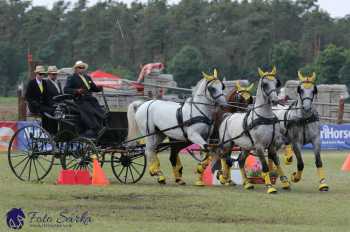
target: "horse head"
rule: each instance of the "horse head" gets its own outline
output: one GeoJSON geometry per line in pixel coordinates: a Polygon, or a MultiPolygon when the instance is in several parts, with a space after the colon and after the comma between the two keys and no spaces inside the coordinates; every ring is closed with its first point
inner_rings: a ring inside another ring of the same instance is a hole
{"type": "Polygon", "coordinates": [[[299,70],[298,72],[298,76],[300,83],[297,88],[298,97],[299,97],[302,104],[303,111],[306,112],[310,112],[314,98],[318,91],[316,86],[315,83],[316,79],[316,75],[315,71],[311,76],[303,76],[303,75],[299,70]]]}
{"type": "Polygon", "coordinates": [[[210,101],[216,103],[214,104],[222,105],[226,105],[227,102],[223,92],[225,88],[225,86],[223,82],[218,78],[218,73],[216,69],[214,69],[214,71],[212,75],[207,74],[203,72],[202,71],[203,79],[203,83],[205,83],[204,92],[205,97],[210,101]]]}
{"type": "Polygon", "coordinates": [[[252,90],[254,86],[254,83],[251,84],[247,87],[243,87],[241,86],[239,81],[236,81],[236,90],[235,90],[233,95],[232,96],[233,99],[230,99],[231,101],[244,104],[247,105],[252,104],[253,100],[251,93],[252,90]]]}
{"type": "Polygon", "coordinates": [[[274,105],[278,104],[278,99],[277,90],[281,87],[281,83],[279,79],[277,77],[277,73],[275,65],[271,71],[262,70],[261,68],[258,68],[258,71],[260,78],[257,95],[258,95],[258,92],[261,92],[264,97],[267,98],[268,102],[270,102],[274,105]]]}

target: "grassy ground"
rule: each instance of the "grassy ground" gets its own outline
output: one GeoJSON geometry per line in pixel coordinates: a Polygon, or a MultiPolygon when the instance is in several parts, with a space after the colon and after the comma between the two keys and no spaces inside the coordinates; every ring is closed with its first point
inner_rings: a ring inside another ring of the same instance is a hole
{"type": "MultiPolygon", "coordinates": [[[[305,154],[305,173],[303,182],[292,185],[292,191],[288,192],[280,190],[277,195],[267,195],[263,186],[258,186],[252,191],[245,191],[240,186],[232,187],[196,187],[192,185],[195,179],[193,172],[196,162],[191,158],[184,155],[183,160],[185,168],[184,175],[188,185],[180,187],[173,184],[170,167],[167,155],[161,154],[161,162],[168,179],[168,184],[160,187],[147,173],[140,182],[134,185],[124,185],[117,183],[113,177],[109,167],[104,167],[113,184],[106,187],[82,186],[61,186],[53,185],[58,173],[58,168],[52,171],[42,184],[32,183],[23,183],[15,178],[8,167],[6,155],[0,156],[0,182],[1,186],[0,197],[0,215],[5,215],[8,210],[14,207],[21,207],[25,212],[36,211],[56,218],[62,210],[67,209],[70,215],[81,214],[86,211],[93,221],[88,225],[74,224],[69,228],[34,228],[29,226],[29,217],[27,216],[24,227],[21,231],[130,231],[134,232],[145,231],[230,231],[350,231],[350,225],[350,196],[349,173],[340,172],[340,168],[348,152],[328,152],[323,154],[326,173],[331,192],[325,193],[318,192],[318,180],[314,166],[313,156],[309,153],[305,154]]],[[[6,231],[5,219],[0,222],[0,231],[6,231]]],[[[294,170],[294,166],[285,168],[289,174],[294,170]]]]}
{"type": "Polygon", "coordinates": [[[0,97],[0,120],[16,120],[17,118],[17,97],[0,97]]]}

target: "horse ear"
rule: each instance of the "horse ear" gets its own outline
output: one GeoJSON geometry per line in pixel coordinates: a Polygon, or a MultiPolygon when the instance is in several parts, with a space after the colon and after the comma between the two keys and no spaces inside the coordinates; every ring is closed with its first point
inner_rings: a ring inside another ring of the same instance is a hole
{"type": "Polygon", "coordinates": [[[272,70],[271,75],[274,76],[277,74],[277,70],[275,65],[272,70]]]}
{"type": "Polygon", "coordinates": [[[254,84],[255,83],[252,83],[247,89],[248,92],[251,92],[252,88],[253,90],[254,84]]]}
{"type": "Polygon", "coordinates": [[[203,72],[202,71],[203,78],[207,80],[208,81],[209,81],[213,80],[213,77],[203,72]]]}
{"type": "Polygon", "coordinates": [[[237,79],[236,83],[236,87],[239,92],[241,89],[240,83],[237,79]]]}
{"type": "Polygon", "coordinates": [[[316,84],[314,87],[314,95],[317,95],[318,94],[318,90],[316,84]]]}
{"type": "Polygon", "coordinates": [[[314,83],[316,79],[316,74],[314,71],[311,77],[310,76],[310,81],[314,83]]]}
{"type": "Polygon", "coordinates": [[[262,71],[260,67],[259,66],[258,71],[260,78],[264,77],[265,73],[262,71]]]}
{"type": "Polygon", "coordinates": [[[213,77],[216,78],[218,78],[218,73],[217,69],[214,69],[213,77]]]}

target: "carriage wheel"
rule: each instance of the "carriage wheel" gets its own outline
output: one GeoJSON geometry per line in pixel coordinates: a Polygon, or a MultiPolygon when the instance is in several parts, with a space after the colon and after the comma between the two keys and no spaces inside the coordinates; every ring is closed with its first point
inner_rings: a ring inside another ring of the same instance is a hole
{"type": "Polygon", "coordinates": [[[111,157],[111,165],[113,173],[118,180],[122,183],[126,184],[135,183],[139,181],[143,176],[145,172],[147,164],[145,154],[143,149],[136,149],[134,150],[127,150],[123,153],[113,153],[111,157]]]}
{"type": "Polygon", "coordinates": [[[52,168],[54,161],[53,149],[54,149],[53,141],[51,137],[48,132],[41,127],[36,125],[29,125],[17,130],[15,134],[11,138],[8,149],[8,160],[10,168],[17,178],[23,181],[39,181],[46,177],[52,168]]]}
{"type": "Polygon", "coordinates": [[[91,140],[87,138],[80,137],[78,138],[73,140],[65,144],[64,152],[61,156],[61,165],[63,169],[74,169],[72,170],[85,169],[92,170],[92,166],[93,156],[97,156],[97,158],[99,158],[96,147],[92,140],[91,140]]]}

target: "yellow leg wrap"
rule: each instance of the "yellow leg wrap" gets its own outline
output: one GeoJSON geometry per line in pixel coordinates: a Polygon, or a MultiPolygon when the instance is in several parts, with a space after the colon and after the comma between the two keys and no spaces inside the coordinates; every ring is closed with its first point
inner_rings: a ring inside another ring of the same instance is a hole
{"type": "Polygon", "coordinates": [[[226,185],[228,182],[229,184],[230,177],[229,179],[228,175],[230,171],[230,169],[227,164],[225,159],[221,159],[220,162],[221,160],[221,174],[219,176],[219,180],[221,184],[226,185]]]}
{"type": "Polygon", "coordinates": [[[203,186],[205,185],[203,181],[202,180],[203,174],[205,169],[208,165],[210,160],[208,156],[206,159],[199,164],[197,165],[196,170],[197,175],[198,173],[197,179],[195,183],[196,186],[203,186]]]}
{"type": "Polygon", "coordinates": [[[176,160],[176,164],[173,168],[173,173],[175,178],[178,179],[176,178],[181,178],[182,176],[182,172],[181,174],[182,168],[182,164],[179,156],[177,156],[176,160]]]}
{"type": "Polygon", "coordinates": [[[150,164],[149,171],[151,175],[152,176],[157,175],[160,170],[160,164],[159,159],[157,156],[154,161],[150,164]]]}
{"type": "Polygon", "coordinates": [[[329,190],[329,186],[326,183],[324,169],[322,168],[318,168],[317,171],[318,175],[320,179],[319,191],[323,191],[321,192],[327,191],[329,190]]]}
{"type": "Polygon", "coordinates": [[[272,194],[277,193],[277,189],[274,188],[271,183],[270,177],[268,172],[264,172],[262,173],[262,177],[263,177],[265,181],[265,185],[266,185],[268,189],[267,188],[267,193],[272,194]]]}
{"type": "Polygon", "coordinates": [[[293,161],[293,155],[294,153],[291,145],[287,145],[284,150],[284,161],[285,165],[291,165],[293,161]]]}
{"type": "Polygon", "coordinates": [[[187,184],[182,180],[182,169],[183,167],[179,156],[177,156],[176,160],[176,164],[174,168],[173,166],[173,173],[175,178],[175,182],[179,185],[183,185],[187,184]]]}
{"type": "Polygon", "coordinates": [[[317,168],[317,173],[320,179],[320,181],[324,179],[325,179],[325,175],[324,170],[323,168],[317,168]]]}
{"type": "Polygon", "coordinates": [[[302,176],[302,171],[296,171],[298,172],[293,172],[291,176],[291,181],[295,183],[299,182],[301,180],[302,176]]]}
{"type": "Polygon", "coordinates": [[[265,181],[266,186],[267,185],[271,185],[271,182],[270,177],[268,172],[262,172],[262,174],[261,174],[265,181]]]}
{"type": "Polygon", "coordinates": [[[290,182],[289,182],[287,177],[285,175],[281,167],[282,166],[277,166],[277,172],[280,178],[283,190],[284,189],[290,189],[290,182]]]}
{"type": "Polygon", "coordinates": [[[243,185],[244,189],[245,189],[249,190],[254,188],[254,185],[249,182],[249,180],[248,180],[245,172],[244,169],[240,169],[240,170],[242,177],[243,181],[243,185]]]}

